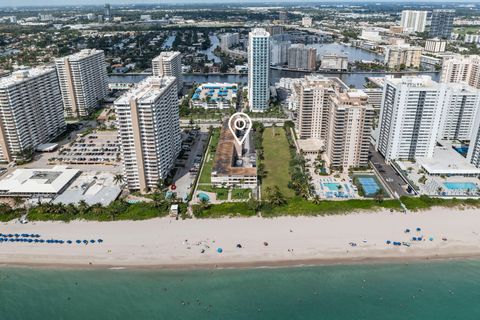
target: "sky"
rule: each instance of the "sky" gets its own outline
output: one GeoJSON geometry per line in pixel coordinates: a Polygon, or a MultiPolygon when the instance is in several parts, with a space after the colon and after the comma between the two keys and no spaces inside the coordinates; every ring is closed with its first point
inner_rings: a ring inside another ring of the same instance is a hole
{"type": "MultiPolygon", "coordinates": [[[[155,4],[190,3],[209,3],[220,2],[225,4],[230,2],[237,4],[243,2],[274,2],[274,0],[199,0],[123,0],[0,0],[0,7],[13,6],[39,6],[46,5],[44,6],[61,5],[102,5],[107,2],[113,5],[118,4],[140,4],[151,3],[155,4]]],[[[401,2],[397,0],[369,0],[365,1],[353,0],[299,0],[298,2],[360,2],[401,2]]],[[[453,0],[422,0],[420,2],[456,2],[453,0]]],[[[472,0],[460,1],[463,2],[479,2],[480,0],[472,0]]],[[[413,0],[407,0],[404,2],[419,2],[413,0]]],[[[282,0],[276,1],[276,3],[282,3],[282,0]]],[[[290,3],[297,2],[293,0],[288,2],[290,3]]]]}

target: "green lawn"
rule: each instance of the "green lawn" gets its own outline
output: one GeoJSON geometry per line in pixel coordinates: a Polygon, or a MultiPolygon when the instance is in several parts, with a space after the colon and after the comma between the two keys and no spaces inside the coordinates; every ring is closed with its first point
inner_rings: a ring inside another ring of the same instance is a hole
{"type": "Polygon", "coordinates": [[[273,128],[266,128],[263,135],[264,160],[266,176],[262,182],[262,193],[264,194],[267,187],[278,186],[283,194],[287,197],[293,197],[295,192],[287,187],[290,180],[289,167],[290,158],[291,159],[288,142],[286,138],[285,129],[276,127],[275,130],[275,135],[273,135],[273,128]]]}
{"type": "Polygon", "coordinates": [[[480,200],[476,199],[458,199],[456,198],[450,199],[432,198],[427,196],[413,197],[409,197],[405,196],[400,198],[401,200],[407,208],[409,210],[416,211],[429,209],[436,206],[441,207],[465,207],[480,208],[480,200]]]}
{"type": "Polygon", "coordinates": [[[251,193],[251,189],[244,189],[234,188],[232,191],[232,199],[248,199],[251,193]]]}
{"type": "Polygon", "coordinates": [[[206,159],[208,158],[208,162],[207,160],[205,160],[202,171],[199,181],[199,183],[210,183],[211,181],[211,173],[214,159],[215,155],[215,152],[211,152],[211,148],[212,146],[216,147],[218,144],[219,139],[220,135],[220,131],[217,127],[216,129],[213,129],[211,141],[210,146],[209,146],[207,151],[205,154],[206,159]]]}
{"type": "Polygon", "coordinates": [[[295,198],[289,199],[287,204],[283,206],[270,208],[262,208],[262,217],[289,216],[308,216],[331,215],[347,214],[348,213],[360,210],[369,210],[392,209],[396,211],[401,209],[399,202],[396,200],[385,200],[379,203],[373,200],[357,200],[335,201],[327,201],[329,200],[321,201],[319,204],[296,197],[295,198]]]}
{"type": "MultiPolygon", "coordinates": [[[[228,202],[230,203],[224,203],[220,204],[212,205],[210,207],[200,211],[194,215],[198,218],[218,218],[230,216],[243,216],[248,217],[256,215],[255,211],[249,208],[247,202],[240,202],[234,203],[228,202]]],[[[196,211],[195,209],[198,205],[194,207],[194,212],[196,211]]]]}

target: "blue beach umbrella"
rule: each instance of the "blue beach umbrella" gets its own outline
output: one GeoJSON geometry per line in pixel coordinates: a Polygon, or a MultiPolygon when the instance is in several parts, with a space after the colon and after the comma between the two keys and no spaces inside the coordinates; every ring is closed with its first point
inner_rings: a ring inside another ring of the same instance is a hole
{"type": "Polygon", "coordinates": [[[99,243],[103,243],[103,240],[102,239],[98,239],[97,242],[99,243]]]}
{"type": "Polygon", "coordinates": [[[76,243],[79,244],[83,241],[80,240],[76,240],[76,243]]]}
{"type": "Polygon", "coordinates": [[[72,241],[70,240],[65,241],[68,243],[66,244],[72,244],[72,241]]]}
{"type": "Polygon", "coordinates": [[[38,241],[41,243],[45,243],[45,240],[41,239],[38,241]]]}
{"type": "Polygon", "coordinates": [[[386,244],[391,244],[391,242],[392,241],[388,240],[387,239],[386,244]]]}
{"type": "Polygon", "coordinates": [[[417,241],[417,237],[412,237],[412,241],[417,241]]]}
{"type": "Polygon", "coordinates": [[[85,244],[88,244],[88,240],[83,240],[84,245],[85,244]]]}
{"type": "Polygon", "coordinates": [[[37,243],[40,241],[38,239],[34,239],[34,242],[37,243]]]}
{"type": "Polygon", "coordinates": [[[422,231],[421,230],[421,228],[417,227],[416,230],[418,232],[422,231]]]}
{"type": "Polygon", "coordinates": [[[91,239],[93,240],[90,240],[90,243],[95,243],[95,240],[91,239]]]}
{"type": "Polygon", "coordinates": [[[9,242],[14,242],[16,240],[14,239],[9,239],[9,242]]]}
{"type": "Polygon", "coordinates": [[[33,242],[33,239],[28,239],[28,242],[31,243],[33,242]]]}
{"type": "Polygon", "coordinates": [[[409,233],[410,231],[410,229],[406,229],[405,232],[405,233],[409,233]]]}
{"type": "Polygon", "coordinates": [[[223,249],[222,248],[218,248],[217,251],[218,253],[222,253],[223,251],[223,249]]]}

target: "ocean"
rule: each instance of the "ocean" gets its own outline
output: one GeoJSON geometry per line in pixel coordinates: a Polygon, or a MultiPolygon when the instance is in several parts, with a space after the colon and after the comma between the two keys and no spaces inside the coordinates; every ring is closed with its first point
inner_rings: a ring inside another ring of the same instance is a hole
{"type": "Polygon", "coordinates": [[[367,320],[408,319],[436,320],[443,319],[480,319],[480,261],[463,260],[400,264],[374,264],[317,266],[313,267],[170,271],[158,270],[85,270],[0,267],[0,320],[18,319],[194,319],[226,319],[231,320],[242,319],[343,319],[367,320]]]}

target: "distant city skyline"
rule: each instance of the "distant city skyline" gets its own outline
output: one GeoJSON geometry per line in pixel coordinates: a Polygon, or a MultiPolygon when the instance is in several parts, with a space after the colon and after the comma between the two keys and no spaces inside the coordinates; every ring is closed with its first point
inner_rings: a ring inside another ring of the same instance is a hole
{"type": "MultiPolygon", "coordinates": [[[[44,6],[44,7],[64,5],[103,5],[107,3],[114,5],[139,4],[185,4],[220,3],[226,4],[227,3],[237,4],[242,3],[265,3],[281,5],[278,1],[268,0],[243,0],[239,2],[232,0],[205,0],[168,0],[164,1],[158,0],[51,0],[46,4],[39,4],[39,2],[35,0],[0,0],[0,7],[32,6],[40,7],[44,6]]],[[[362,1],[354,0],[323,0],[319,1],[315,0],[290,0],[292,1],[287,1],[283,4],[300,3],[345,3],[349,2],[356,3],[399,3],[395,0],[384,0],[380,1],[374,0],[366,0],[362,1]]],[[[450,0],[424,0],[420,2],[412,0],[406,0],[401,3],[410,3],[415,2],[419,4],[424,3],[478,3],[480,0],[464,1],[459,2],[450,0]]]]}

